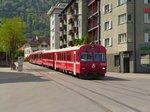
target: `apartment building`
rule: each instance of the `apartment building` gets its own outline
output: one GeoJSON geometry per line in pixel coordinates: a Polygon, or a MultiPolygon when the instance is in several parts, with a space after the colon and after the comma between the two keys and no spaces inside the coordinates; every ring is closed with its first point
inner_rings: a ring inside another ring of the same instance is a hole
{"type": "Polygon", "coordinates": [[[107,52],[108,56],[107,55],[108,67],[108,71],[117,72],[139,72],[150,73],[150,0],[101,0],[101,40],[103,45],[107,48],[107,52]]]}
{"type": "Polygon", "coordinates": [[[74,46],[75,40],[75,39],[80,38],[83,36],[88,35],[87,30],[87,15],[88,17],[87,12],[88,12],[87,9],[87,1],[85,0],[72,0],[62,12],[60,16],[60,48],[62,48],[74,46]]]}
{"type": "Polygon", "coordinates": [[[48,10],[48,14],[50,17],[50,48],[53,49],[59,49],[60,47],[60,37],[59,33],[60,23],[59,16],[62,11],[67,5],[69,3],[62,2],[60,2],[55,5],[56,6],[51,7],[49,11],[48,10]]]}
{"type": "Polygon", "coordinates": [[[100,29],[101,31],[100,26],[100,0],[88,0],[88,35],[90,39],[90,41],[95,43],[96,44],[100,44],[100,29]]]}

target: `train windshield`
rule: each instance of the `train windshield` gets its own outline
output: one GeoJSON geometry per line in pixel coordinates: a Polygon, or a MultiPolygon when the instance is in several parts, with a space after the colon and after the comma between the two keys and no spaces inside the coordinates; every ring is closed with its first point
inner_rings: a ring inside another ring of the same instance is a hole
{"type": "Polygon", "coordinates": [[[81,55],[81,61],[87,62],[91,62],[92,60],[92,52],[82,52],[81,55]]]}
{"type": "Polygon", "coordinates": [[[94,61],[97,62],[104,62],[105,60],[105,53],[94,53],[94,61]]]}

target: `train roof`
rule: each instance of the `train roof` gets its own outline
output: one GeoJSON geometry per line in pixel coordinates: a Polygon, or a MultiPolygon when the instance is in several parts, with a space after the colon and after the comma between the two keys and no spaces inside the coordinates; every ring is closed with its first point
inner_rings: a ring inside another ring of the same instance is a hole
{"type": "Polygon", "coordinates": [[[56,52],[64,51],[68,51],[77,50],[81,48],[83,46],[74,46],[76,47],[72,47],[60,49],[51,50],[47,50],[43,51],[43,53],[56,52]]]}
{"type": "MultiPolygon", "coordinates": [[[[82,47],[85,46],[90,46],[88,45],[83,45],[79,46],[72,47],[60,49],[51,50],[47,50],[37,51],[31,54],[42,53],[47,53],[58,52],[63,51],[61,52],[66,51],[78,50],[82,47]]],[[[99,45],[99,46],[103,47],[104,46],[99,45]]],[[[97,45],[96,44],[96,46],[97,46],[97,45]]]]}

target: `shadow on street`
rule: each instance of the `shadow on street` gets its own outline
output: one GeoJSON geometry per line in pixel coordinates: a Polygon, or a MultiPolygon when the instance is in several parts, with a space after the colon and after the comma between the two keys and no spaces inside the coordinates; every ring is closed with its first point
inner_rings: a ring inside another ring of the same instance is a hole
{"type": "Polygon", "coordinates": [[[112,81],[131,81],[126,79],[114,77],[107,76],[99,80],[112,81]]]}
{"type": "Polygon", "coordinates": [[[32,74],[25,73],[21,73],[9,72],[0,72],[0,84],[5,83],[12,83],[27,82],[40,82],[49,81],[51,80],[42,79],[41,76],[36,76],[32,74]]]}

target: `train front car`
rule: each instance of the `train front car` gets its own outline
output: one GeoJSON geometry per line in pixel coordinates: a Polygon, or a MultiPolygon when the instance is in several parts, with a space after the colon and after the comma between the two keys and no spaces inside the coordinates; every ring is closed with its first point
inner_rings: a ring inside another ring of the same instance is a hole
{"type": "Polygon", "coordinates": [[[107,70],[106,55],[106,48],[102,46],[98,45],[87,45],[80,47],[80,72],[79,76],[82,77],[86,77],[84,76],[89,77],[87,76],[92,77],[104,77],[107,70]]]}

